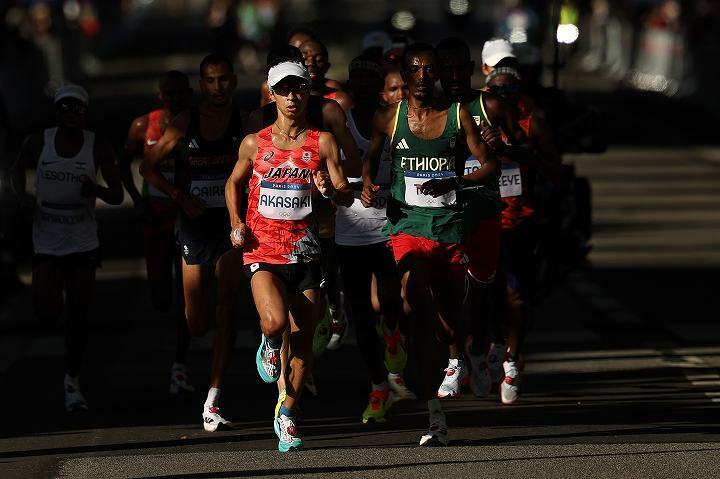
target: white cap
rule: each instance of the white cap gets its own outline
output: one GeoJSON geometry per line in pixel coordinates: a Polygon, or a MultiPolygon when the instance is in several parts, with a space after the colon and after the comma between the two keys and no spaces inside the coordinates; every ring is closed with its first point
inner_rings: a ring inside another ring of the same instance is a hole
{"type": "Polygon", "coordinates": [[[269,69],[267,82],[269,87],[272,88],[285,78],[289,76],[293,76],[298,77],[310,83],[311,81],[309,73],[305,66],[297,62],[289,61],[277,64],[269,69]]]}
{"type": "Polygon", "coordinates": [[[493,67],[502,60],[506,58],[515,58],[510,42],[504,39],[492,39],[485,42],[482,51],[482,58],[483,64],[493,67]]]}
{"type": "Polygon", "coordinates": [[[82,87],[78,85],[71,84],[67,84],[58,88],[55,93],[54,98],[54,103],[57,103],[61,100],[67,98],[72,98],[76,99],[80,101],[86,105],[88,105],[89,101],[89,97],[87,91],[82,87]]]}
{"type": "Polygon", "coordinates": [[[368,33],[363,37],[362,42],[362,46],[361,50],[364,51],[370,48],[377,47],[381,47],[385,51],[392,42],[390,35],[383,31],[379,30],[375,30],[368,33]]]}

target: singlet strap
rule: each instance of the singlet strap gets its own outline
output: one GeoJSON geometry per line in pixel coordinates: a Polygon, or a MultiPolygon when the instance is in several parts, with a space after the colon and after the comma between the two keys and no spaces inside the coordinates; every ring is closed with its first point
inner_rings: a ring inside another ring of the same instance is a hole
{"type": "Polygon", "coordinates": [[[484,102],[484,97],[482,91],[479,96],[478,101],[483,115],[485,120],[487,121],[490,126],[494,126],[491,121],[489,116],[487,113],[484,102]]]}
{"type": "Polygon", "coordinates": [[[395,115],[392,132],[390,139],[390,144],[392,145],[397,128],[399,119],[400,111],[401,107],[406,100],[402,99],[398,104],[395,115]]]}

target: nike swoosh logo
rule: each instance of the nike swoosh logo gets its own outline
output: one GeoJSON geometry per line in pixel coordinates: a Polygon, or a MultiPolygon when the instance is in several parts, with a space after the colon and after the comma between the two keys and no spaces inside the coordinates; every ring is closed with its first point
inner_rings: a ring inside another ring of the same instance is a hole
{"type": "Polygon", "coordinates": [[[157,144],[158,142],[158,140],[152,140],[148,139],[147,141],[147,145],[151,146],[157,144]]]}

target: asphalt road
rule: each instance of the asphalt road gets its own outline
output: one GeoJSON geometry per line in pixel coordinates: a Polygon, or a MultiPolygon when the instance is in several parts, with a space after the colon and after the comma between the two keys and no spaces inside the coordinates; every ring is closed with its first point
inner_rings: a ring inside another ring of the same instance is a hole
{"type": "MultiPolygon", "coordinates": [[[[170,317],[154,313],[147,296],[139,225],[128,207],[98,209],[107,260],[99,274],[83,388],[92,409],[84,414],[66,414],[63,409],[62,382],[64,371],[62,329],[41,327],[33,317],[28,289],[15,293],[0,312],[0,407],[6,412],[0,426],[0,477],[159,477],[174,478],[315,476],[320,477],[478,477],[717,477],[720,466],[718,407],[720,400],[720,327],[717,322],[717,279],[720,266],[720,155],[715,148],[613,148],[604,155],[566,157],[593,182],[596,230],[590,266],[565,278],[538,307],[529,341],[523,397],[515,406],[501,406],[496,395],[479,401],[470,394],[445,403],[452,440],[451,447],[431,450],[415,447],[428,421],[423,403],[396,404],[384,426],[363,426],[359,419],[367,399],[368,380],[352,340],[338,352],[327,352],[317,363],[318,398],[304,397],[301,424],[308,451],[280,456],[271,424],[276,391],[258,379],[253,362],[260,331],[249,308],[239,312],[238,344],[223,392],[223,408],[233,420],[234,430],[212,434],[203,432],[200,419],[208,375],[212,335],[192,342],[188,372],[199,392],[171,399],[166,391],[174,347],[170,317]]],[[[410,387],[418,383],[413,368],[407,374],[410,387]]]]}

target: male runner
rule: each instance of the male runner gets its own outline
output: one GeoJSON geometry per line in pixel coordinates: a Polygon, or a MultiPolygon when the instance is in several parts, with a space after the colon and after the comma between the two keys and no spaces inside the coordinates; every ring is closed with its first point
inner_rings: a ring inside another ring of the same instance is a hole
{"type": "Polygon", "coordinates": [[[212,432],[229,424],[228,420],[221,416],[219,405],[220,388],[233,348],[235,337],[235,320],[233,311],[243,278],[237,274],[242,262],[242,253],[233,249],[228,238],[229,221],[224,199],[224,188],[235,162],[237,149],[244,135],[239,114],[234,107],[232,97],[237,81],[231,62],[221,55],[212,54],[205,57],[200,65],[200,90],[205,98],[199,106],[176,116],[168,126],[162,137],[141,164],[140,172],[149,183],[170,197],[179,207],[176,230],[183,258],[182,269],[185,312],[190,332],[193,336],[203,336],[210,326],[210,295],[213,272],[217,279],[217,300],[215,306],[216,331],[209,391],[203,410],[203,425],[206,431],[212,432]],[[177,149],[178,159],[175,164],[175,186],[162,175],[160,166],[177,149]]]}
{"type": "MultiPolygon", "coordinates": [[[[309,100],[308,109],[308,122],[315,128],[332,133],[344,154],[343,168],[345,172],[351,176],[356,177],[361,175],[361,159],[355,142],[346,123],[346,116],[343,110],[336,101],[312,93],[309,100]]],[[[326,281],[325,288],[330,299],[329,310],[331,317],[331,337],[327,346],[330,350],[339,348],[347,332],[347,321],[341,306],[340,291],[338,287],[336,278],[326,275],[326,281]]],[[[330,202],[320,200],[319,207],[321,243],[323,247],[323,267],[329,272],[335,263],[333,241],[334,228],[332,212],[330,202]]],[[[277,108],[271,103],[249,114],[248,131],[255,132],[272,124],[277,118],[277,108]]],[[[269,65],[277,58],[284,56],[304,62],[304,58],[299,50],[293,47],[280,47],[268,55],[269,65]]]]}
{"type": "Polygon", "coordinates": [[[76,85],[64,85],[57,90],[54,97],[58,126],[30,136],[25,140],[14,167],[13,181],[16,193],[25,193],[25,169],[36,166],[36,206],[33,224],[33,244],[34,250],[32,279],[33,301],[36,315],[42,322],[57,322],[65,311],[67,362],[64,384],[65,407],[67,411],[87,410],[88,406],[79,386],[79,376],[88,339],[86,322],[88,309],[93,297],[96,270],[101,264],[95,209],[96,197],[112,205],[121,204],[123,196],[122,185],[116,165],[116,158],[109,144],[97,138],[94,133],[84,129],[85,116],[88,108],[88,95],[84,88],[76,85]],[[96,181],[98,167],[108,187],[99,186],[96,181]]]}
{"type": "MultiPolygon", "coordinates": [[[[316,40],[319,38],[316,31],[309,28],[301,27],[296,27],[291,29],[288,35],[288,40],[287,44],[296,48],[299,48],[302,44],[311,40],[316,40]]],[[[260,97],[260,109],[272,101],[272,100],[266,79],[264,80],[261,86],[260,97]]],[[[338,90],[343,90],[343,87],[341,83],[333,79],[325,78],[325,86],[328,88],[338,90]]]]}
{"type": "Polygon", "coordinates": [[[328,87],[325,76],[331,65],[329,59],[327,47],[323,43],[316,39],[312,39],[300,45],[299,48],[302,53],[305,60],[305,64],[311,76],[311,94],[318,95],[336,101],[346,112],[352,105],[352,100],[349,95],[338,88],[328,87]]]}
{"type": "MultiPolygon", "coordinates": [[[[379,110],[373,121],[372,135],[363,171],[364,188],[361,197],[364,206],[370,207],[381,188],[373,183],[378,167],[378,161],[386,139],[390,137],[392,156],[391,191],[388,199],[386,232],[390,235],[390,243],[402,280],[403,297],[414,328],[418,367],[423,381],[422,395],[428,400],[430,428],[420,441],[420,445],[446,445],[448,441],[447,426],[437,394],[435,356],[433,350],[432,331],[439,326],[442,342],[451,345],[459,319],[465,271],[460,243],[463,237],[463,216],[469,213],[458,204],[457,193],[463,186],[483,185],[497,181],[497,162],[494,156],[486,154],[487,149],[468,110],[457,103],[449,104],[434,95],[439,73],[434,46],[426,44],[414,44],[407,47],[402,60],[402,73],[411,94],[408,99],[379,110]],[[461,131],[465,134],[469,148],[481,162],[484,167],[464,176],[464,162],[456,160],[455,151],[461,131]]],[[[446,372],[461,373],[464,367],[462,360],[452,352],[446,372]]]]}
{"type": "Polygon", "coordinates": [[[281,375],[280,352],[286,327],[290,324],[290,361],[284,371],[286,378],[286,395],[274,418],[274,429],[279,439],[278,449],[282,452],[302,449],[303,443],[296,429],[296,406],[305,377],[312,372],[313,358],[312,343],[315,326],[322,312],[320,252],[313,197],[313,183],[321,195],[348,207],[352,202],[352,195],[340,164],[339,149],[331,135],[311,127],[307,119],[310,84],[310,76],[303,65],[293,60],[280,59],[269,69],[268,80],[277,109],[277,121],[256,134],[247,135],[240,146],[237,163],[227,184],[226,199],[232,226],[231,239],[235,247],[244,249],[245,272],[251,282],[252,292],[259,315],[262,332],[261,344],[256,355],[256,364],[260,377],[267,383],[276,382],[281,375]],[[250,175],[247,224],[242,223],[241,209],[242,188],[250,175]]]}
{"type": "MultiPolygon", "coordinates": [[[[362,415],[363,423],[385,421],[385,413],[394,400],[415,399],[414,394],[406,387],[402,375],[407,357],[399,327],[399,320],[402,313],[399,279],[392,255],[387,246],[388,237],[382,231],[386,221],[385,209],[390,183],[390,148],[388,143],[383,152],[374,182],[382,188],[375,204],[365,209],[360,201],[362,178],[348,178],[356,193],[353,203],[349,208],[338,207],[336,214],[335,243],[349,312],[355,323],[358,346],[371,377],[372,387],[369,403],[362,415]],[[387,345],[383,366],[381,345],[375,328],[379,315],[381,319],[380,323],[387,345]]],[[[361,55],[350,62],[348,88],[356,105],[347,113],[347,123],[360,150],[363,154],[368,148],[373,116],[378,107],[383,81],[381,66],[370,57],[361,55]]]]}
{"type": "MultiPolygon", "coordinates": [[[[163,106],[133,120],[121,154],[119,166],[124,185],[133,200],[136,209],[140,214],[143,224],[146,265],[152,303],[156,310],[166,313],[173,307],[173,297],[178,305],[175,319],[176,341],[175,359],[170,373],[170,394],[195,391],[187,380],[186,361],[190,340],[190,336],[184,313],[182,293],[180,257],[174,234],[177,206],[167,195],[143,181],[142,192],[137,190],[130,167],[132,160],[139,155],[146,156],[159,141],[171,120],[188,106],[192,93],[187,76],[181,72],[172,70],[164,74],[158,85],[158,96],[163,106]]],[[[161,173],[169,182],[174,183],[174,163],[168,160],[160,164],[161,173]]]]}
{"type": "Polygon", "coordinates": [[[403,79],[400,70],[393,69],[386,72],[384,79],[384,87],[381,95],[382,103],[385,105],[390,105],[400,101],[408,96],[408,92],[407,85],[403,79]]]}
{"type": "MultiPolygon", "coordinates": [[[[491,184],[480,188],[469,189],[464,192],[465,208],[474,212],[466,217],[467,236],[464,245],[469,258],[468,277],[469,292],[466,296],[466,309],[471,335],[465,344],[458,338],[457,347],[463,350],[471,365],[470,386],[473,393],[480,398],[490,393],[493,377],[497,383],[502,379],[502,363],[505,352],[504,327],[507,310],[505,306],[503,281],[496,281],[496,274],[499,266],[501,229],[499,216],[502,206],[498,184],[491,184]],[[488,323],[493,334],[493,342],[488,351],[486,338],[488,323]]],[[[437,47],[441,73],[440,79],[445,97],[449,100],[468,104],[468,109],[478,125],[483,127],[483,134],[488,134],[487,125],[496,125],[517,140],[524,140],[513,116],[502,98],[488,92],[481,92],[470,87],[475,64],[472,60],[467,42],[459,38],[451,37],[440,42],[437,47]]],[[[459,393],[459,383],[463,380],[457,375],[448,375],[438,394],[455,398],[459,393]]],[[[461,155],[465,157],[465,172],[469,173],[480,168],[480,163],[461,142],[461,155]]]]}
{"type": "Polygon", "coordinates": [[[517,107],[519,124],[527,138],[529,147],[523,151],[507,148],[503,155],[503,173],[500,183],[501,196],[506,206],[502,213],[502,263],[506,285],[510,314],[507,360],[503,362],[504,379],[500,385],[500,396],[502,404],[511,404],[518,400],[521,378],[520,360],[526,331],[530,317],[530,295],[535,277],[537,263],[535,253],[537,249],[536,218],[534,200],[534,189],[538,175],[542,175],[552,182],[559,183],[563,180],[563,171],[551,131],[545,120],[533,112],[531,99],[524,94],[519,73],[516,69],[509,67],[499,67],[490,72],[486,80],[487,86],[507,99],[510,104],[517,107]]]}

